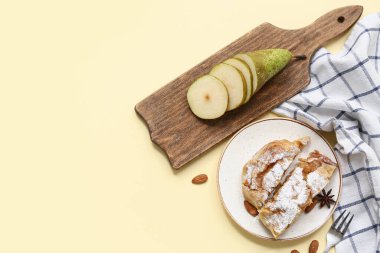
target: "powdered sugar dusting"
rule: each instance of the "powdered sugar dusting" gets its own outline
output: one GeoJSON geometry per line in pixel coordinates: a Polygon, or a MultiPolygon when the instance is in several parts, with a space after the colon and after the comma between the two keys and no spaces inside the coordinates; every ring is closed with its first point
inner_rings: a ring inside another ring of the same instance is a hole
{"type": "Polygon", "coordinates": [[[247,172],[244,176],[244,181],[247,180],[247,181],[250,186],[250,188],[255,187],[257,186],[253,186],[252,183],[252,175],[254,167],[251,165],[247,165],[247,172]]]}
{"type": "MultiPolygon", "coordinates": [[[[293,142],[286,140],[279,140],[269,143],[260,150],[260,153],[256,153],[252,159],[246,163],[245,168],[246,172],[243,176],[243,185],[247,190],[255,191],[257,203],[265,203],[280,182],[296,155],[300,153],[300,148],[309,141],[308,137],[303,141],[297,140],[293,142]]],[[[263,207],[258,204],[258,208],[263,207]]]]}
{"type": "Polygon", "coordinates": [[[327,184],[329,182],[323,176],[319,174],[317,170],[313,172],[312,172],[307,175],[307,183],[310,188],[312,192],[312,197],[316,196],[327,184]]]}
{"type": "Polygon", "coordinates": [[[275,232],[279,234],[283,232],[287,227],[288,225],[292,223],[292,222],[300,211],[301,210],[298,206],[291,202],[287,203],[283,203],[285,204],[283,206],[287,209],[286,213],[276,213],[270,216],[266,217],[267,221],[271,224],[275,232]]]}
{"type": "Polygon", "coordinates": [[[275,150],[270,149],[266,150],[263,155],[261,155],[257,161],[258,161],[258,164],[262,166],[268,164],[273,163],[284,158],[285,157],[290,157],[294,156],[300,152],[300,149],[296,146],[291,146],[288,150],[278,149],[273,149],[275,150]]]}
{"type": "Polygon", "coordinates": [[[258,198],[259,196],[262,200],[266,200],[268,197],[268,192],[264,191],[260,191],[259,193],[258,191],[258,198]]]}
{"type": "Polygon", "coordinates": [[[273,214],[265,217],[268,223],[270,223],[275,231],[275,232],[280,233],[286,229],[288,225],[290,225],[297,215],[301,210],[300,206],[306,204],[309,198],[310,190],[308,189],[306,181],[305,181],[302,173],[303,169],[299,167],[294,169],[291,175],[278,192],[276,197],[272,202],[268,202],[266,206],[270,210],[274,212],[273,214]]]}
{"type": "MultiPolygon", "coordinates": [[[[283,164],[277,165],[276,161],[285,160],[291,160],[300,152],[299,148],[295,146],[291,146],[288,150],[278,149],[273,149],[275,150],[270,149],[266,150],[257,160],[251,160],[246,164],[247,168],[247,172],[244,176],[244,180],[247,180],[250,186],[250,189],[254,190],[262,187],[257,180],[257,175],[265,170],[269,164],[276,163],[273,167],[276,167],[277,173],[281,173],[280,172],[282,166],[286,171],[291,162],[286,166],[283,164]],[[277,168],[278,165],[281,168],[277,168]]],[[[273,175],[273,180],[269,178],[267,180],[268,187],[265,190],[271,191],[272,188],[276,186],[277,176],[273,175]]],[[[281,178],[283,171],[280,177],[281,178]]]]}
{"type": "Polygon", "coordinates": [[[279,183],[284,173],[289,166],[293,160],[284,158],[284,159],[277,162],[269,172],[265,174],[263,178],[262,185],[263,189],[267,191],[268,192],[272,192],[272,191],[279,183]]]}

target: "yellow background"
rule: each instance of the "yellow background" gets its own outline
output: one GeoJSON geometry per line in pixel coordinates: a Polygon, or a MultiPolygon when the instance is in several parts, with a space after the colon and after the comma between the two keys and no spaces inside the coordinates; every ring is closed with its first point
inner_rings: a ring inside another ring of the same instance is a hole
{"type": "MultiPolygon", "coordinates": [[[[328,225],[305,239],[284,243],[267,242],[250,236],[237,227],[226,214],[218,198],[216,182],[217,162],[226,142],[222,143],[180,171],[173,171],[165,157],[150,141],[146,127],[134,112],[134,105],[145,97],[210,55],[261,23],[268,22],[284,28],[301,28],[329,10],[349,4],[364,4],[364,15],[380,10],[379,1],[278,1],[270,0],[260,1],[204,0],[182,1],[169,0],[155,1],[14,1],[0,2],[0,232],[0,252],[39,252],[92,252],[288,252],[295,248],[305,253],[311,240],[318,239],[323,248],[328,225]],[[197,186],[191,184],[191,178],[200,173],[207,173],[210,179],[206,184],[197,186]]],[[[335,52],[340,49],[346,35],[327,46],[335,52]]]]}

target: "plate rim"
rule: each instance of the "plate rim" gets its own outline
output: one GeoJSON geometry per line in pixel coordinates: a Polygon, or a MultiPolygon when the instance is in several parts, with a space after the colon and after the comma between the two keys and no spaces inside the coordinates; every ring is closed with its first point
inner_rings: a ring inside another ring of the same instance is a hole
{"type": "Polygon", "coordinates": [[[342,189],[342,179],[343,181],[342,175],[341,166],[339,161],[333,148],[327,140],[311,126],[306,123],[290,118],[279,117],[277,118],[269,118],[256,121],[250,123],[245,126],[235,133],[230,139],[225,146],[221,155],[218,162],[217,177],[216,176],[218,191],[219,199],[224,209],[227,213],[230,218],[242,229],[246,232],[258,238],[267,240],[272,241],[291,241],[303,238],[315,232],[323,226],[331,217],[337,207],[340,200],[341,193],[342,189]],[[284,239],[276,239],[273,237],[267,237],[253,233],[244,228],[232,215],[226,206],[225,202],[221,193],[219,178],[221,161],[227,149],[232,141],[243,131],[253,125],[266,121],[271,121],[274,120],[281,120],[290,121],[301,125],[308,128],[317,134],[328,146],[332,152],[335,158],[337,165],[339,176],[339,189],[337,199],[335,204],[326,218],[323,223],[307,233],[303,234],[302,235],[284,239]]]}

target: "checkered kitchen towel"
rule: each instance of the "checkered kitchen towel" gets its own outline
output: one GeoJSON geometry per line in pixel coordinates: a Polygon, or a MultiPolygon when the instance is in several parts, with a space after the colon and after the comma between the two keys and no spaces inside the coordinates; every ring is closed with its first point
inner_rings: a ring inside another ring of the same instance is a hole
{"type": "Polygon", "coordinates": [[[335,131],[338,144],[334,147],[342,165],[343,175],[343,188],[340,203],[334,214],[335,219],[344,210],[352,212],[355,216],[343,241],[336,246],[336,253],[356,252],[361,253],[372,252],[380,252],[380,234],[379,227],[380,215],[379,211],[380,191],[380,13],[366,16],[356,24],[342,51],[337,54],[332,54],[323,48],[317,51],[311,63],[311,82],[307,88],[274,110],[275,113],[285,115],[305,122],[322,131],[335,131]]]}

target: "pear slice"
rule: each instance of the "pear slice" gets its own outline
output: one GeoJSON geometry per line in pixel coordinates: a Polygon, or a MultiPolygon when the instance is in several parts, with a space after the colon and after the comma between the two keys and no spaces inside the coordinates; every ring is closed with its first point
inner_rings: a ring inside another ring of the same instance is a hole
{"type": "Polygon", "coordinates": [[[224,63],[220,63],[215,66],[210,72],[209,74],[217,78],[222,81],[226,88],[228,93],[228,102],[227,111],[233,110],[242,104],[245,100],[247,93],[246,85],[244,77],[242,73],[236,68],[230,65],[224,63]]]}
{"type": "Polygon", "coordinates": [[[289,62],[293,56],[291,52],[285,49],[279,49],[268,49],[255,51],[246,53],[252,60],[254,64],[257,76],[257,89],[254,91],[256,92],[270,79],[284,68],[289,62]]]}
{"type": "Polygon", "coordinates": [[[244,104],[248,102],[252,94],[252,74],[250,69],[248,65],[243,61],[239,59],[234,58],[230,58],[223,62],[230,65],[231,65],[239,70],[243,74],[246,84],[247,94],[245,99],[244,104]]]}
{"type": "Polygon", "coordinates": [[[254,63],[252,59],[247,54],[241,53],[236,55],[233,57],[241,60],[245,62],[249,67],[251,71],[252,77],[252,92],[250,98],[254,94],[257,88],[257,75],[254,63]]]}
{"type": "Polygon", "coordinates": [[[209,75],[205,75],[194,81],[188,90],[187,97],[188,103],[192,112],[200,118],[205,119],[214,119],[219,117],[223,115],[227,109],[228,101],[228,95],[227,90],[225,86],[220,80],[213,76],[209,75]]]}

